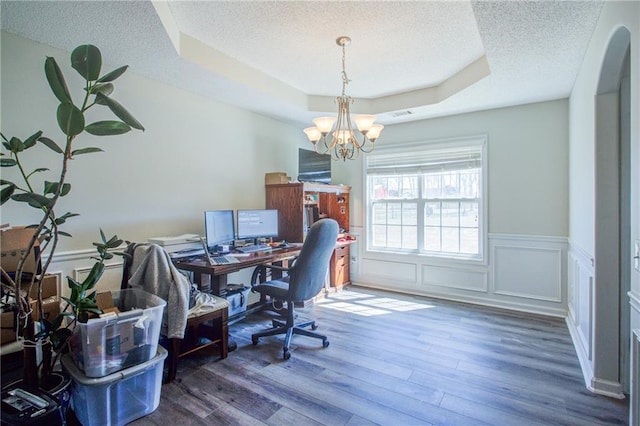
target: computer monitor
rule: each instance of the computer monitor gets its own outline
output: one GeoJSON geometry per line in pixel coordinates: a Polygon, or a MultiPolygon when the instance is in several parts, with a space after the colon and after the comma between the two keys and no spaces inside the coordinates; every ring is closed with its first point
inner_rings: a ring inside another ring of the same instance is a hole
{"type": "Polygon", "coordinates": [[[278,210],[273,209],[273,210],[266,209],[260,210],[245,210],[241,209],[237,211],[238,239],[256,238],[277,237],[278,235],[278,210]]]}
{"type": "Polygon", "coordinates": [[[213,210],[211,211],[205,211],[205,232],[207,247],[211,250],[215,250],[215,246],[232,242],[235,237],[235,231],[233,210],[213,210]]]}

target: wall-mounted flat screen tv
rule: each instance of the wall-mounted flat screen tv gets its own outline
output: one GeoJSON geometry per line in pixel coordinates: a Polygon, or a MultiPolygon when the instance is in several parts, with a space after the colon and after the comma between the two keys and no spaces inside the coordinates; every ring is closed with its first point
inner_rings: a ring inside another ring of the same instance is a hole
{"type": "Polygon", "coordinates": [[[299,148],[299,159],[298,180],[302,182],[314,182],[330,184],[331,182],[331,156],[328,154],[320,154],[314,151],[299,148]]]}

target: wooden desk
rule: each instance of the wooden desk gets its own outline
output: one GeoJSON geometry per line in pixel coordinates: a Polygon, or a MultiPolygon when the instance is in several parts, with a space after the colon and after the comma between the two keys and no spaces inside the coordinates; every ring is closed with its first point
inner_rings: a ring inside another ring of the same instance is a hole
{"type": "Polygon", "coordinates": [[[193,282],[198,285],[200,290],[209,292],[215,295],[223,297],[226,295],[227,279],[228,274],[248,268],[270,263],[282,263],[297,256],[301,250],[302,244],[295,244],[286,248],[282,248],[261,252],[257,252],[246,255],[238,256],[239,262],[225,265],[210,265],[204,257],[193,260],[178,260],[174,261],[175,266],[179,269],[193,272],[193,282]]]}

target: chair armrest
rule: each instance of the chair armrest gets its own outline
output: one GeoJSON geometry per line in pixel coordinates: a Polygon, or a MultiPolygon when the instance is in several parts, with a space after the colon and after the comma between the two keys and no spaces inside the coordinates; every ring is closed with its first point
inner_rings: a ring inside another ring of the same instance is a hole
{"type": "Polygon", "coordinates": [[[272,264],[258,265],[253,271],[250,284],[252,288],[260,284],[259,277],[261,273],[266,273],[266,269],[273,269],[278,270],[284,272],[289,272],[294,269],[294,265],[296,258],[291,261],[291,265],[289,267],[285,267],[277,265],[272,264]]]}

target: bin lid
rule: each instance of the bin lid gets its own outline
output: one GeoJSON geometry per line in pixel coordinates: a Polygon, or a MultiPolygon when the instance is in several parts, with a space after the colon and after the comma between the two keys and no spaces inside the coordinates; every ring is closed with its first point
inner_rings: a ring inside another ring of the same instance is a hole
{"type": "Polygon", "coordinates": [[[68,353],[63,356],[61,361],[64,369],[70,374],[74,382],[84,385],[93,386],[98,386],[112,383],[135,375],[153,366],[166,358],[168,354],[166,349],[159,345],[158,344],[157,355],[153,358],[147,361],[105,376],[97,378],[90,378],[83,374],[76,365],[72,358],[68,353]]]}

